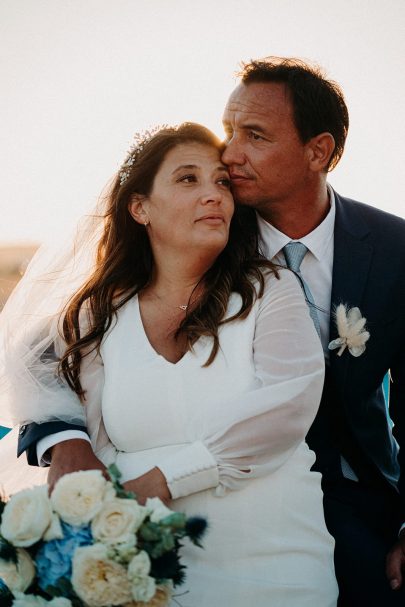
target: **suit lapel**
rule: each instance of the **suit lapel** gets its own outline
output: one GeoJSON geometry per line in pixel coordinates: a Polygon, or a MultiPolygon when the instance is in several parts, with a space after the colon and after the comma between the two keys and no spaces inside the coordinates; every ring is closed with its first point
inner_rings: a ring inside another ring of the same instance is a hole
{"type": "MultiPolygon", "coordinates": [[[[336,211],[334,234],[334,255],[332,279],[330,339],[335,339],[338,335],[333,313],[333,309],[342,302],[351,307],[357,306],[362,310],[362,300],[373,252],[369,230],[351,200],[344,199],[335,193],[336,211]]],[[[331,367],[338,382],[343,386],[346,378],[350,356],[346,352],[339,358],[333,350],[330,359],[331,367]]]]}

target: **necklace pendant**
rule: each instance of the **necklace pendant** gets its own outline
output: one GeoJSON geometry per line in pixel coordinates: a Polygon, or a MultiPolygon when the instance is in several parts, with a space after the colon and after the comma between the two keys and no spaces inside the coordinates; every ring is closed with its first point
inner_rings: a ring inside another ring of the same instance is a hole
{"type": "Polygon", "coordinates": [[[178,306],[181,310],[186,311],[188,307],[188,305],[180,305],[178,306]]]}

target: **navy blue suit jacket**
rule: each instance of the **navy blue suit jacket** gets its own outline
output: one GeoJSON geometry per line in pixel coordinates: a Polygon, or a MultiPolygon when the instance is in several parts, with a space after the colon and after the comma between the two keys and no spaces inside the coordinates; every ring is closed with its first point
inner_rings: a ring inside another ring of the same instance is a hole
{"type": "MultiPolygon", "coordinates": [[[[404,521],[405,517],[405,475],[400,476],[400,468],[405,471],[405,221],[370,206],[336,195],[336,216],[334,234],[334,256],[331,303],[332,308],[340,303],[359,307],[367,322],[370,338],[366,345],[366,351],[356,359],[346,350],[341,357],[332,351],[319,413],[308,436],[308,442],[317,454],[318,466],[326,478],[330,472],[328,460],[333,440],[350,437],[350,446],[338,444],[355,471],[365,469],[383,483],[397,487],[404,498],[404,521]],[[381,386],[388,369],[392,379],[390,386],[390,414],[395,426],[392,433],[381,386]],[[404,447],[400,452],[396,442],[404,447]],[[348,436],[339,437],[339,432],[348,436]]],[[[35,443],[44,436],[68,427],[58,423],[32,424],[23,428],[19,443],[19,454],[26,449],[29,462],[36,465],[35,443]]],[[[330,339],[338,337],[335,322],[331,314],[330,339]]]]}
{"type": "Polygon", "coordinates": [[[308,442],[317,454],[317,465],[327,479],[330,472],[328,460],[334,441],[356,472],[373,477],[372,481],[396,487],[400,492],[405,518],[405,476],[400,474],[401,469],[405,471],[405,333],[405,220],[336,194],[336,215],[334,235],[334,254],[331,305],[330,340],[338,336],[332,309],[341,303],[359,307],[367,322],[370,338],[362,355],[356,359],[346,349],[341,357],[337,356],[337,350],[331,351],[320,409],[308,436],[308,442]],[[382,388],[383,378],[389,369],[391,377],[389,403],[390,416],[395,425],[393,430],[386,413],[386,405],[382,388]],[[346,434],[338,437],[339,432],[346,434]]]}

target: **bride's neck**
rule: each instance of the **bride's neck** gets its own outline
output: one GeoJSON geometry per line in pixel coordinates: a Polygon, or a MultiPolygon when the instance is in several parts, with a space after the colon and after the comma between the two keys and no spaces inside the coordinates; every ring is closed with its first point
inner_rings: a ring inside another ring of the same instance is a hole
{"type": "Polygon", "coordinates": [[[183,253],[181,259],[167,259],[156,263],[152,278],[148,286],[148,290],[168,297],[178,299],[182,301],[188,301],[193,292],[200,283],[204,275],[211,265],[211,263],[202,263],[201,260],[193,259],[192,254],[189,261],[183,253]]]}

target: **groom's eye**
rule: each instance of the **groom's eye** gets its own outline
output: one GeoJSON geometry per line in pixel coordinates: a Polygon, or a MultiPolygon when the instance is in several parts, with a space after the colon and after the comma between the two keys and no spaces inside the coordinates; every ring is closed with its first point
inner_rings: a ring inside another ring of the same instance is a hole
{"type": "Polygon", "coordinates": [[[261,140],[264,138],[259,134],[253,131],[250,131],[249,136],[252,139],[256,141],[261,140]]]}
{"type": "Polygon", "coordinates": [[[225,135],[224,142],[226,143],[230,141],[231,140],[233,135],[233,131],[230,129],[225,129],[225,135]]]}

